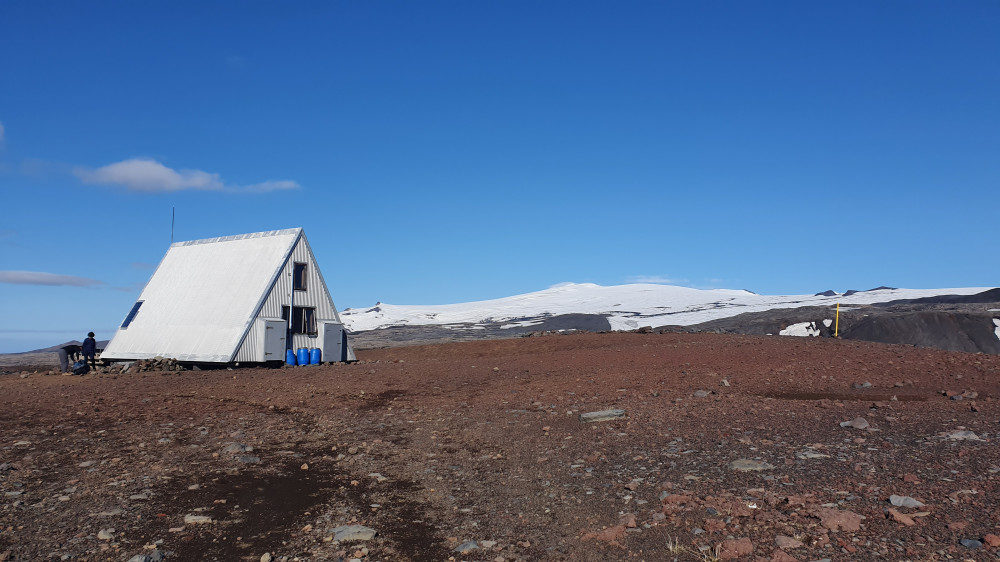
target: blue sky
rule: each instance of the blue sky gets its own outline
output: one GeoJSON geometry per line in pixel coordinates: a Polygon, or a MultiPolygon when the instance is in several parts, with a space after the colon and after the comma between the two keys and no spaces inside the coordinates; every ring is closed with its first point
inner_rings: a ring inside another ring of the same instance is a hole
{"type": "Polygon", "coordinates": [[[259,2],[3,2],[0,17],[0,352],[21,351],[95,333],[110,338],[170,243],[171,209],[176,208],[177,241],[300,226],[308,236],[339,308],[376,303],[433,304],[502,297],[570,281],[610,285],[644,280],[785,294],[891,286],[918,288],[996,286],[1000,281],[997,252],[1000,188],[1000,2],[975,2],[344,2],[279,4],[259,2]]]}

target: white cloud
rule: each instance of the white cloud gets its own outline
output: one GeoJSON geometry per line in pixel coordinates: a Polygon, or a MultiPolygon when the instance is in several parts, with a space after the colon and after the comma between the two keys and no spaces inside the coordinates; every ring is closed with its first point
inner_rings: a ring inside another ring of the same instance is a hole
{"type": "Polygon", "coordinates": [[[641,275],[637,276],[626,277],[626,283],[658,284],[681,285],[687,282],[683,279],[676,279],[665,276],[653,275],[641,275]]]}
{"type": "Polygon", "coordinates": [[[101,285],[104,283],[97,280],[81,277],[40,272],[22,271],[8,271],[0,271],[0,283],[33,285],[56,286],[79,286],[83,287],[101,285]]]}
{"type": "Polygon", "coordinates": [[[243,186],[226,185],[219,174],[190,169],[174,170],[153,159],[133,158],[94,169],[76,168],[73,173],[83,182],[88,184],[111,185],[121,186],[131,191],[151,193],[187,190],[197,190],[257,193],[301,188],[296,182],[288,180],[278,180],[243,186]]]}
{"type": "Polygon", "coordinates": [[[281,180],[277,181],[268,181],[239,188],[237,190],[249,192],[260,193],[274,191],[296,189],[300,189],[301,186],[295,182],[290,180],[281,180]]]}
{"type": "Polygon", "coordinates": [[[148,192],[171,192],[189,189],[204,190],[222,190],[224,186],[218,174],[214,174],[198,170],[174,170],[154,160],[148,159],[129,159],[92,170],[77,168],[74,172],[81,181],[91,184],[118,185],[133,191],[148,192]]]}

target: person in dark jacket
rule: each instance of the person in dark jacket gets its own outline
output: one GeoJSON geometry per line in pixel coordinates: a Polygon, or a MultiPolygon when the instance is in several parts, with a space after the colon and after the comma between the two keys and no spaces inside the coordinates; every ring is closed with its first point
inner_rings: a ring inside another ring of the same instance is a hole
{"type": "Polygon", "coordinates": [[[96,369],[96,362],[95,358],[96,350],[96,341],[94,337],[95,336],[94,332],[89,332],[87,338],[83,341],[82,348],[82,353],[85,361],[89,360],[91,367],[96,369]]]}

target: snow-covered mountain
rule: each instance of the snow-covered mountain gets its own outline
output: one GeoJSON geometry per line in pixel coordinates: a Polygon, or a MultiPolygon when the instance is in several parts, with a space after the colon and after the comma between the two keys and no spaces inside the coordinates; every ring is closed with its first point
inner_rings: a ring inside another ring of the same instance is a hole
{"type": "Polygon", "coordinates": [[[502,327],[530,326],[547,317],[565,314],[592,314],[605,316],[614,330],[629,330],[644,326],[690,325],[751,312],[807,306],[857,305],[947,295],[969,295],[979,293],[990,288],[909,289],[883,288],[846,294],[802,295],[759,295],[748,291],[722,289],[704,290],[657,284],[632,284],[613,286],[590,284],[565,283],[541,291],[497,299],[445,305],[395,305],[379,303],[370,309],[346,309],[340,313],[342,321],[353,332],[398,326],[435,325],[439,326],[498,325],[502,327]]]}

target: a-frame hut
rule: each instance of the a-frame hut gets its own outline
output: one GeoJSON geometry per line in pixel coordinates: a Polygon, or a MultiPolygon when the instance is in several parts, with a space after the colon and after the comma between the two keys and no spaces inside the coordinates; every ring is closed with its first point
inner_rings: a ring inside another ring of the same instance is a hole
{"type": "Polygon", "coordinates": [[[102,360],[121,361],[164,357],[192,363],[262,363],[285,360],[286,349],[315,348],[321,349],[322,361],[354,361],[355,356],[347,341],[346,333],[312,251],[301,228],[297,228],[173,243],[102,355],[102,360]]]}

